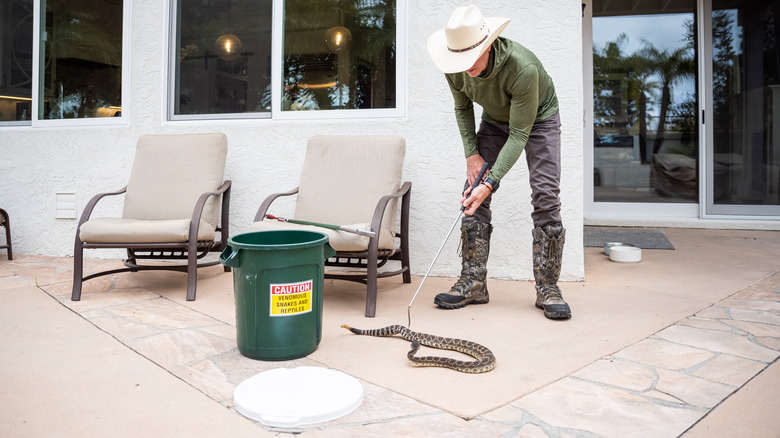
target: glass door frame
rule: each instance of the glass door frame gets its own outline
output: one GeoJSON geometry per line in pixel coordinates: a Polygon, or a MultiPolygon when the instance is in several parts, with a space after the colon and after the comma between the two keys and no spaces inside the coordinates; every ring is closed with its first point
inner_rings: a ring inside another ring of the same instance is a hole
{"type": "MultiPolygon", "coordinates": [[[[700,203],[644,203],[622,202],[594,202],[594,148],[593,125],[593,79],[592,0],[581,0],[584,6],[583,15],[583,73],[584,77],[583,92],[583,106],[584,110],[583,119],[584,139],[583,143],[584,173],[584,218],[588,222],[608,224],[614,221],[640,220],[645,221],[672,220],[687,220],[699,218],[701,213],[700,203]]],[[[704,137],[701,125],[699,125],[699,151],[703,149],[701,142],[704,137]]],[[[703,184],[699,183],[699,199],[702,199],[703,184]]],[[[701,9],[701,3],[705,0],[699,0],[697,6],[697,14],[701,9]]],[[[700,111],[703,104],[703,99],[699,99],[700,111]]],[[[700,164],[700,182],[702,177],[700,164]]],[[[698,49],[701,50],[701,41],[698,49]]]]}
{"type": "MultiPolygon", "coordinates": [[[[702,153],[701,157],[700,180],[705,183],[699,185],[704,188],[705,192],[700,194],[700,198],[705,200],[702,206],[701,217],[707,219],[756,220],[780,220],[780,205],[716,205],[714,201],[715,181],[713,160],[714,154],[714,133],[712,104],[707,104],[703,119],[705,123],[700,131],[705,143],[700,149],[702,153]]],[[[699,21],[700,43],[701,62],[699,67],[700,77],[705,79],[700,81],[700,94],[702,102],[713,102],[712,81],[713,47],[712,32],[712,0],[698,0],[701,17],[699,21]]]]}

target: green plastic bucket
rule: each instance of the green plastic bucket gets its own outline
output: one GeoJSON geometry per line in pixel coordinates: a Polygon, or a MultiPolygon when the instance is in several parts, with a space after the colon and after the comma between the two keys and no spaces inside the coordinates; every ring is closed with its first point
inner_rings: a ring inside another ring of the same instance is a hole
{"type": "Polygon", "coordinates": [[[219,258],[224,265],[233,268],[234,293],[236,310],[237,343],[241,354],[252,359],[269,360],[287,360],[305,356],[316,350],[321,339],[324,272],[324,261],[336,254],[324,233],[298,230],[272,230],[240,234],[228,239],[228,245],[219,258]]]}

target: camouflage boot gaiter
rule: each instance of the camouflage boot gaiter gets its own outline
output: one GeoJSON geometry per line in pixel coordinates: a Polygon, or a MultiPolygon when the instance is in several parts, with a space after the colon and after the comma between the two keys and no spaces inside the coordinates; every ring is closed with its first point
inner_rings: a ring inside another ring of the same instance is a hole
{"type": "Polygon", "coordinates": [[[489,301],[488,291],[486,286],[487,266],[489,251],[490,236],[492,232],[492,225],[478,221],[473,217],[465,217],[461,227],[462,270],[459,278],[448,293],[439,293],[434,299],[434,303],[444,308],[455,309],[463,307],[469,304],[483,304],[489,301]]]}
{"type": "Polygon", "coordinates": [[[564,300],[560,289],[557,284],[560,275],[565,235],[565,230],[561,224],[553,224],[542,227],[533,228],[533,268],[535,281],[536,295],[537,296],[535,306],[544,311],[544,316],[550,319],[567,319],[571,317],[571,311],[569,306],[564,300]]]}

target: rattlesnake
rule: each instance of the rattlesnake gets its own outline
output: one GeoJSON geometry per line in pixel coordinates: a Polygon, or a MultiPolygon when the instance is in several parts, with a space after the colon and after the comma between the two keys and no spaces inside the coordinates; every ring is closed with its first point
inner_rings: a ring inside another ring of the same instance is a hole
{"type": "Polygon", "coordinates": [[[410,361],[420,366],[444,367],[466,373],[482,373],[490,371],[495,368],[496,362],[495,357],[489,349],[474,342],[459,339],[449,338],[414,332],[401,325],[392,325],[384,328],[363,330],[346,325],[341,326],[358,335],[383,336],[392,336],[398,334],[405,339],[412,342],[412,349],[408,352],[407,356],[410,361]],[[415,356],[421,344],[432,348],[454,350],[473,357],[477,360],[471,361],[456,360],[452,358],[432,356],[419,357],[415,356]]]}

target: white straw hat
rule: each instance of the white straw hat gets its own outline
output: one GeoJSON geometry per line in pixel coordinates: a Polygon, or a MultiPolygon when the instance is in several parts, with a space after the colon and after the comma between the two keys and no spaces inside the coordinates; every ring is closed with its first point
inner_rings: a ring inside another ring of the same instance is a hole
{"type": "Polygon", "coordinates": [[[458,7],[451,16],[445,28],[436,32],[428,38],[427,48],[432,59],[437,68],[445,73],[456,73],[468,70],[487,49],[509,23],[510,19],[499,17],[484,17],[476,6],[472,5],[467,7],[458,7]]]}

